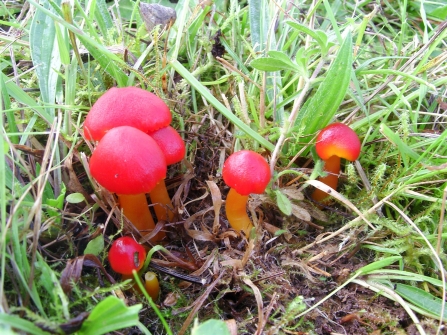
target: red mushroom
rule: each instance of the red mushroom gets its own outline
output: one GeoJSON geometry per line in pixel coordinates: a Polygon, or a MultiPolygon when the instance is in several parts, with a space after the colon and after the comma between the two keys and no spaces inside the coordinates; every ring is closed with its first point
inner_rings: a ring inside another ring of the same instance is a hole
{"type": "MultiPolygon", "coordinates": [[[[186,151],[185,145],[183,140],[176,130],[169,126],[160,129],[154,132],[150,132],[149,134],[155,141],[161,149],[165,157],[167,166],[180,162],[184,158],[186,151]]],[[[149,194],[154,207],[158,220],[167,220],[172,221],[174,216],[173,207],[168,193],[166,187],[164,179],[161,179],[149,194]]]]}
{"type": "Polygon", "coordinates": [[[129,87],[119,88],[113,87],[100,97],[92,107],[87,116],[84,123],[84,135],[87,140],[94,140],[98,141],[111,129],[120,126],[130,126],[141,130],[146,133],[154,131],[169,125],[172,119],[170,111],[164,101],[152,93],[136,87],[129,87]]]}
{"type": "Polygon", "coordinates": [[[108,254],[109,263],[114,271],[120,274],[128,276],[131,275],[133,270],[139,271],[142,267],[144,263],[146,256],[146,252],[144,247],[136,242],[132,237],[125,236],[119,238],[113,242],[108,254]]]}
{"type": "Polygon", "coordinates": [[[249,194],[253,193],[260,194],[264,192],[269,182],[271,177],[269,165],[263,157],[257,153],[249,150],[243,150],[234,153],[228,157],[224,164],[222,173],[225,183],[231,187],[226,200],[226,212],[229,223],[234,230],[239,231],[243,231],[248,237],[253,224],[247,214],[246,207],[249,194]]]}
{"type": "MultiPolygon", "coordinates": [[[[148,206],[145,194],[151,191],[159,181],[165,178],[167,169],[165,158],[161,150],[154,140],[147,134],[135,128],[126,126],[110,129],[101,140],[91,156],[89,165],[91,174],[102,186],[112,192],[117,193],[120,205],[125,215],[134,225],[138,229],[147,233],[154,229],[155,225],[148,206]]],[[[164,236],[164,232],[159,232],[152,241],[160,241],[164,236]]]]}
{"type": "MultiPolygon", "coordinates": [[[[324,162],[324,170],[329,175],[319,178],[319,180],[334,189],[337,189],[338,177],[340,170],[340,158],[344,158],[350,161],[355,161],[360,154],[361,146],[360,140],[354,131],[346,125],[339,123],[333,123],[321,130],[316,140],[316,150],[318,155],[324,162]]],[[[322,202],[328,195],[326,192],[316,189],[312,195],[312,199],[318,202],[322,202]]]]}

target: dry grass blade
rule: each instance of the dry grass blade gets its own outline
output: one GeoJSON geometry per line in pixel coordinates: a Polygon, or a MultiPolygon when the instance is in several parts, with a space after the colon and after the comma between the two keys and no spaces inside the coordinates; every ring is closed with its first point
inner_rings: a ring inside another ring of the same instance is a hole
{"type": "Polygon", "coordinates": [[[211,181],[206,181],[207,184],[211,194],[213,204],[214,212],[214,217],[213,230],[212,228],[213,235],[217,235],[219,231],[220,226],[219,219],[220,212],[222,205],[222,196],[218,186],[217,186],[215,182],[211,181]]]}
{"type": "Polygon", "coordinates": [[[186,319],[181,328],[178,334],[178,335],[182,335],[185,334],[188,328],[192,322],[196,314],[217,284],[221,281],[220,280],[225,272],[223,270],[216,279],[212,282],[201,296],[194,302],[194,306],[192,310],[186,319]]]}
{"type": "Polygon", "coordinates": [[[259,335],[262,334],[263,329],[265,325],[264,319],[263,308],[263,302],[261,293],[258,287],[244,274],[242,274],[243,279],[242,277],[243,282],[249,286],[253,291],[257,303],[258,313],[258,324],[257,329],[255,335],[259,335]]]}
{"type": "Polygon", "coordinates": [[[363,213],[354,206],[354,204],[347,199],[342,195],[335,190],[320,181],[316,180],[309,180],[305,182],[305,183],[313,186],[329,194],[344,204],[354,212],[359,215],[359,217],[369,225],[371,229],[376,230],[376,229],[363,214],[363,213]]]}

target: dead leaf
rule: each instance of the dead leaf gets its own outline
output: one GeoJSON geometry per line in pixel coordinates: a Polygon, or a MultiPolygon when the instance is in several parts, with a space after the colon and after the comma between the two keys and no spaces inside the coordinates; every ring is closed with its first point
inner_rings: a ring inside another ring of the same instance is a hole
{"type": "Polygon", "coordinates": [[[304,196],[302,192],[298,190],[295,186],[290,186],[282,188],[281,187],[281,192],[283,193],[289,198],[293,200],[301,201],[304,200],[304,196]]]}
{"type": "Polygon", "coordinates": [[[102,265],[100,261],[96,256],[91,254],[81,256],[77,257],[68,261],[64,269],[61,274],[60,283],[63,290],[67,295],[71,292],[73,283],[77,283],[81,278],[83,266],[96,268],[100,270],[113,285],[116,281],[109,275],[102,265]]]}
{"type": "Polygon", "coordinates": [[[206,181],[207,184],[211,194],[213,204],[214,212],[214,220],[213,227],[212,231],[213,235],[217,236],[219,232],[220,226],[219,220],[220,212],[222,205],[222,196],[219,188],[215,182],[211,181],[206,181]]]}
{"type": "Polygon", "coordinates": [[[151,32],[155,26],[160,25],[163,27],[170,26],[176,21],[176,12],[173,8],[164,6],[157,4],[149,4],[142,2],[140,4],[140,13],[143,20],[146,26],[148,32],[151,32]]]}
{"type": "Polygon", "coordinates": [[[292,203],[292,214],[296,217],[301,220],[307,221],[311,221],[311,217],[307,210],[297,205],[292,203]]]}

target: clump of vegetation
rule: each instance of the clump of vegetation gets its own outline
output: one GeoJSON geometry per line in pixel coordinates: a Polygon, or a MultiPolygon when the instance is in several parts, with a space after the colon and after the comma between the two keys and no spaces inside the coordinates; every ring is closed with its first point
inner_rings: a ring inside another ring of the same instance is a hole
{"type": "Polygon", "coordinates": [[[447,155],[445,143],[447,6],[440,1],[264,1],[162,1],[155,6],[138,1],[20,1],[7,1],[0,6],[1,98],[0,175],[0,332],[7,334],[101,334],[122,331],[149,334],[285,334],[296,333],[397,334],[404,333],[437,334],[445,333],[446,305],[445,253],[447,232],[444,224],[447,193],[447,155]],[[97,144],[84,134],[83,122],[94,103],[111,87],[137,87],[153,93],[165,102],[172,114],[172,125],[187,145],[184,160],[167,167],[166,184],[170,199],[154,219],[160,218],[151,233],[138,231],[120,209],[116,195],[101,187],[89,172],[89,159],[97,144]],[[247,208],[254,229],[232,229],[226,216],[225,203],[229,190],[222,177],[224,162],[232,153],[250,149],[267,162],[271,177],[265,193],[250,195],[247,208]],[[337,188],[328,188],[318,179],[326,177],[325,162],[316,155],[315,142],[320,130],[335,121],[347,125],[360,137],[361,151],[355,162],[342,162],[337,188]],[[149,251],[143,266],[138,256],[132,283],[113,271],[107,256],[112,242],[130,234],[149,251]],[[154,302],[141,282],[149,266],[157,274],[162,291],[154,302]],[[311,197],[316,188],[331,195],[317,204],[311,197]],[[161,232],[167,236],[154,247],[152,237],[161,232]]]}

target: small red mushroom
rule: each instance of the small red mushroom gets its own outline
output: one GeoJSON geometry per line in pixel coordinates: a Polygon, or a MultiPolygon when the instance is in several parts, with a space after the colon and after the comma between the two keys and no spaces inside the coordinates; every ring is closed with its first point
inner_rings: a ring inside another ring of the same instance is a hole
{"type": "MultiPolygon", "coordinates": [[[[150,132],[149,135],[153,138],[160,148],[165,156],[167,166],[180,162],[184,158],[186,151],[185,145],[183,140],[176,130],[170,126],[159,129],[154,132],[150,132]]],[[[173,207],[168,193],[166,187],[164,179],[161,179],[150,193],[150,197],[154,207],[158,220],[172,221],[174,216],[173,207]]]]}
{"type": "Polygon", "coordinates": [[[169,125],[172,119],[170,111],[164,101],[152,93],[136,87],[129,87],[119,88],[113,87],[98,99],[92,107],[87,116],[84,123],[84,135],[87,140],[94,140],[98,141],[111,129],[120,126],[130,126],[138,129],[146,133],[158,130],[169,125]]]}
{"type": "MultiPolygon", "coordinates": [[[[321,130],[316,139],[316,151],[318,155],[324,162],[324,170],[329,175],[319,178],[319,180],[334,189],[337,189],[338,180],[338,176],[340,172],[340,158],[344,158],[350,161],[355,161],[359,156],[361,148],[361,143],[356,133],[351,128],[344,124],[340,123],[333,123],[321,130]]],[[[312,195],[312,199],[318,202],[322,202],[328,195],[326,192],[316,189],[312,195]]]]}
{"type": "Polygon", "coordinates": [[[133,270],[139,271],[142,267],[144,263],[146,256],[146,252],[144,247],[136,242],[133,238],[128,236],[124,236],[119,238],[113,242],[108,254],[108,259],[111,266],[114,271],[120,274],[130,276],[133,270]]]}
{"type": "MultiPolygon", "coordinates": [[[[134,225],[138,229],[147,233],[154,229],[155,224],[149,210],[145,194],[150,192],[160,180],[165,179],[167,171],[165,157],[156,142],[147,134],[135,128],[128,126],[123,126],[110,129],[99,142],[92,155],[89,162],[91,175],[106,189],[117,194],[120,205],[125,215],[134,225]]],[[[164,232],[159,232],[151,241],[160,241],[164,236],[164,232]]]]}
{"type": "Polygon", "coordinates": [[[234,230],[244,232],[246,236],[249,236],[250,231],[253,227],[253,223],[247,215],[246,206],[249,194],[253,193],[258,194],[262,194],[265,190],[271,178],[269,165],[263,157],[257,153],[249,150],[243,150],[234,153],[228,157],[224,164],[222,172],[223,178],[225,182],[230,188],[226,201],[226,212],[229,223],[234,230]]]}

